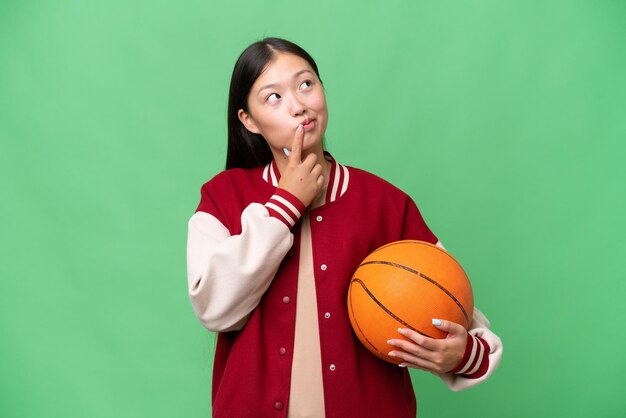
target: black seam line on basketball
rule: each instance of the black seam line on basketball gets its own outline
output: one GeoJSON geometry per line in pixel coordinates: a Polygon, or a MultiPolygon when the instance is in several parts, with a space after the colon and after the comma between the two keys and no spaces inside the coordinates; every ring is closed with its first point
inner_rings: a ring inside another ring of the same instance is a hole
{"type": "Polygon", "coordinates": [[[356,317],[354,313],[352,301],[352,297],[351,292],[349,294],[351,303],[349,304],[352,315],[353,321],[354,319],[354,324],[358,327],[359,331],[361,337],[363,337],[373,350],[377,351],[380,355],[385,356],[386,356],[386,354],[381,352],[367,337],[361,328],[356,317]]]}
{"type": "Polygon", "coordinates": [[[434,280],[424,274],[403,265],[391,262],[385,261],[370,261],[362,263],[359,267],[370,264],[380,264],[389,265],[395,267],[400,268],[417,275],[422,278],[430,282],[439,288],[449,296],[455,303],[459,308],[463,314],[465,318],[467,324],[469,324],[469,318],[467,313],[461,303],[457,300],[455,296],[442,286],[434,280]]]}
{"type": "Polygon", "coordinates": [[[418,330],[400,318],[388,309],[371,293],[367,287],[363,282],[363,281],[357,278],[353,278],[353,282],[359,283],[374,302],[389,315],[402,324],[406,327],[410,329],[419,333],[420,334],[430,338],[434,338],[429,335],[418,330]]]}

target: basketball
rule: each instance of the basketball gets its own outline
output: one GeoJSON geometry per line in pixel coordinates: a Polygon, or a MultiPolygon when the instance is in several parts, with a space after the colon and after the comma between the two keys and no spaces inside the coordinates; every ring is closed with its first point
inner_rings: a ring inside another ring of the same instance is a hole
{"type": "Polygon", "coordinates": [[[409,328],[431,338],[445,338],[447,334],[432,325],[432,318],[448,320],[459,324],[468,329],[472,319],[473,307],[473,294],[469,280],[462,267],[448,252],[437,246],[426,242],[414,240],[405,240],[391,243],[379,248],[366,257],[356,270],[351,280],[348,291],[348,309],[350,321],[357,336],[364,346],[381,359],[396,364],[403,361],[386,355],[389,351],[397,349],[386,343],[390,339],[407,339],[397,332],[398,328],[409,328]]]}

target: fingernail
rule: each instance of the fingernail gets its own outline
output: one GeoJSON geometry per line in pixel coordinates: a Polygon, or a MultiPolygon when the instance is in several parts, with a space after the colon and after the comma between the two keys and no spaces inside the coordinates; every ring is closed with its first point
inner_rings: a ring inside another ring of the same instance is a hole
{"type": "Polygon", "coordinates": [[[442,324],[442,321],[439,319],[432,319],[432,324],[438,326],[442,324]]]}
{"type": "Polygon", "coordinates": [[[403,364],[398,364],[398,367],[404,368],[407,366],[403,364]]]}
{"type": "Polygon", "coordinates": [[[393,351],[392,351],[388,353],[388,357],[389,356],[393,357],[396,356],[395,352],[393,351]]]}
{"type": "Polygon", "coordinates": [[[404,334],[404,330],[402,328],[398,328],[398,332],[401,334],[404,334]]]}
{"type": "Polygon", "coordinates": [[[303,126],[301,123],[299,126],[298,124],[297,131],[298,132],[302,132],[303,128],[303,126]]]}
{"type": "Polygon", "coordinates": [[[289,156],[290,154],[289,150],[287,148],[283,148],[283,151],[286,156],[289,156]]]}

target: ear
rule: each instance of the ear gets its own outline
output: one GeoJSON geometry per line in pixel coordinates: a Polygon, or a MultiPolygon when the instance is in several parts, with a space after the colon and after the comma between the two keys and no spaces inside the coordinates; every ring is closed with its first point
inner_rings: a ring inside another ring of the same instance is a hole
{"type": "Polygon", "coordinates": [[[256,134],[260,134],[260,130],[258,128],[251,115],[243,110],[244,109],[239,109],[238,112],[238,117],[241,122],[247,130],[251,132],[256,134]]]}

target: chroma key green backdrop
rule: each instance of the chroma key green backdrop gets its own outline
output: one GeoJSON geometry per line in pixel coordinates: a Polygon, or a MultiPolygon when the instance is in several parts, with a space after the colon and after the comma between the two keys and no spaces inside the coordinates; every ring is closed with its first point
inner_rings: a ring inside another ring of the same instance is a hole
{"type": "Polygon", "coordinates": [[[485,312],[505,346],[501,367],[485,384],[464,392],[452,393],[435,376],[413,370],[420,417],[625,417],[624,382],[626,370],[625,304],[626,122],[626,1],[475,1],[236,1],[77,1],[1,1],[0,6],[0,277],[0,416],[8,418],[208,417],[214,336],[197,322],[187,296],[185,254],[187,221],[199,203],[199,186],[221,170],[225,160],[227,91],[231,69],[244,46],[265,36],[283,36],[300,44],[317,58],[331,111],[326,146],[340,162],[376,173],[413,195],[429,225],[465,267],[473,282],[477,306],[485,312]]]}

